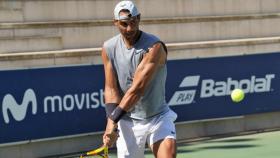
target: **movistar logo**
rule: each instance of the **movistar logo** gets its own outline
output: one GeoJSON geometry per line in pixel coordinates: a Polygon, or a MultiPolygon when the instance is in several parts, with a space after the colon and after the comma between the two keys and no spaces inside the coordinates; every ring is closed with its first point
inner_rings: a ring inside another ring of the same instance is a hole
{"type": "Polygon", "coordinates": [[[10,116],[11,116],[17,121],[21,121],[25,119],[27,111],[28,106],[31,106],[32,108],[32,113],[34,116],[37,112],[37,103],[36,96],[33,90],[31,89],[27,89],[25,92],[21,103],[19,104],[11,94],[6,94],[3,99],[2,104],[2,110],[5,123],[9,124],[8,123],[10,122],[10,116]],[[10,113],[11,115],[8,114],[10,113]]]}
{"type": "Polygon", "coordinates": [[[28,88],[25,92],[21,102],[18,102],[12,94],[7,94],[3,97],[2,106],[3,117],[6,124],[10,123],[10,120],[13,119],[17,121],[23,121],[26,117],[28,110],[32,109],[32,114],[34,115],[38,114],[38,111],[42,112],[45,114],[59,112],[67,112],[75,110],[87,110],[99,108],[100,106],[104,106],[103,97],[103,89],[100,89],[99,92],[83,93],[70,94],[62,95],[50,95],[42,97],[43,99],[37,101],[37,96],[33,89],[28,88]],[[39,106],[41,109],[38,110],[39,106]]]}
{"type": "Polygon", "coordinates": [[[266,74],[266,75],[262,77],[258,77],[254,75],[251,76],[247,78],[238,80],[231,78],[233,77],[228,77],[224,80],[220,80],[218,81],[214,79],[209,78],[207,79],[199,79],[202,77],[198,75],[194,76],[188,76],[184,78],[179,86],[178,91],[175,92],[171,98],[169,102],[169,105],[178,105],[191,104],[194,100],[196,94],[200,86],[200,94],[199,98],[205,98],[225,96],[230,95],[232,90],[236,88],[238,88],[243,89],[245,93],[257,93],[268,92],[272,91],[272,87],[271,87],[273,79],[275,78],[275,74],[266,74]],[[201,85],[198,84],[201,83],[201,85]]]}

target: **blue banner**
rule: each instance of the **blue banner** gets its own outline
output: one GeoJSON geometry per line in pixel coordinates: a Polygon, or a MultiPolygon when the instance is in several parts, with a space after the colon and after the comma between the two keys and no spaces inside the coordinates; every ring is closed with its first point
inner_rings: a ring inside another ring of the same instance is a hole
{"type": "MultiPolygon", "coordinates": [[[[0,144],[14,142],[71,135],[94,132],[103,131],[105,127],[105,113],[103,99],[104,78],[103,65],[87,65],[85,66],[76,66],[32,69],[0,71],[1,84],[0,89],[0,99],[1,103],[0,114],[0,144]]],[[[177,122],[235,116],[280,110],[280,106],[277,101],[280,95],[280,82],[279,78],[280,74],[279,67],[280,69],[280,53],[239,56],[168,61],[168,73],[166,89],[167,101],[170,106],[178,115],[177,122]],[[245,92],[245,98],[242,102],[236,103],[232,102],[230,98],[230,93],[235,88],[242,88],[245,92]]]]}
{"type": "Polygon", "coordinates": [[[168,103],[177,113],[179,117],[178,117],[177,121],[185,121],[206,119],[236,116],[280,110],[280,105],[277,101],[280,95],[280,61],[279,63],[280,53],[271,53],[269,54],[251,55],[227,57],[184,60],[168,61],[167,97],[168,103]],[[240,88],[244,90],[245,94],[244,100],[238,103],[233,102],[230,97],[231,91],[236,88],[240,88]]]}
{"type": "Polygon", "coordinates": [[[18,141],[61,136],[100,131],[104,130],[105,126],[105,114],[103,106],[103,93],[104,81],[103,68],[102,64],[97,66],[78,66],[70,67],[48,68],[5,71],[0,72],[1,83],[0,90],[0,97],[2,101],[0,124],[0,143],[13,142],[18,141]]]}

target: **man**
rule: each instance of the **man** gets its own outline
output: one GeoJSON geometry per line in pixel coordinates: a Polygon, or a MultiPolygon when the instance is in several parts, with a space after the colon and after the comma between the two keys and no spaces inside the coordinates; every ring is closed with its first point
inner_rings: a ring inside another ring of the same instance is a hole
{"type": "Polygon", "coordinates": [[[116,5],[114,12],[114,24],[119,30],[120,34],[110,39],[104,43],[102,51],[102,59],[104,64],[105,78],[105,90],[104,95],[106,106],[105,106],[108,118],[105,132],[103,136],[103,143],[107,146],[111,146],[117,141],[118,158],[144,158],[144,151],[146,142],[147,142],[156,158],[176,158],[176,135],[174,122],[177,116],[168,106],[165,100],[165,85],[167,72],[166,68],[167,52],[165,45],[155,36],[139,30],[140,14],[134,4],[130,1],[122,1],[116,5]]]}

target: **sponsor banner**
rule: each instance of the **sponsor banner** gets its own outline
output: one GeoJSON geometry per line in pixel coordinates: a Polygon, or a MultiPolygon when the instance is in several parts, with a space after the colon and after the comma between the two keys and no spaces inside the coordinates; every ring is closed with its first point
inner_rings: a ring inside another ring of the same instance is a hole
{"type": "Polygon", "coordinates": [[[270,54],[251,55],[230,57],[208,58],[202,59],[180,60],[169,61],[168,64],[167,91],[167,97],[168,103],[177,113],[179,117],[178,117],[177,121],[185,121],[206,119],[226,117],[265,112],[280,110],[280,105],[277,101],[280,95],[280,62],[278,61],[280,58],[280,53],[272,53],[270,54]],[[236,88],[240,88],[244,90],[245,94],[245,99],[237,104],[233,102],[230,97],[231,91],[236,88]]]}
{"type": "MultiPolygon", "coordinates": [[[[102,65],[87,65],[85,66],[77,66],[33,69],[0,71],[1,84],[0,89],[0,144],[21,141],[72,135],[102,131],[104,130],[106,122],[103,98],[104,74],[102,65]]],[[[276,101],[280,96],[279,92],[280,82],[279,78],[280,74],[279,70],[280,64],[278,60],[280,57],[280,53],[271,53],[273,54],[251,55],[243,56],[197,59],[168,61],[168,72],[166,90],[166,99],[171,108],[178,114],[177,122],[206,119],[226,117],[280,110],[280,106],[276,101]],[[245,99],[239,103],[233,103],[230,98],[230,93],[235,88],[242,88],[246,93],[245,99]]]]}
{"type": "Polygon", "coordinates": [[[0,112],[0,144],[3,143],[37,139],[63,136],[100,131],[103,131],[105,127],[105,113],[103,99],[104,78],[102,65],[92,66],[85,66],[66,67],[52,68],[30,69],[22,70],[0,71],[1,84],[0,89],[0,103],[1,107],[0,112]]]}

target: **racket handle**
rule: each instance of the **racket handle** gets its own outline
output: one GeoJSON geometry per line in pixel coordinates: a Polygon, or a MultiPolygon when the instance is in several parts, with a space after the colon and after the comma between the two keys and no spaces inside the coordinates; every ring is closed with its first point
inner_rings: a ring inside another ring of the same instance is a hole
{"type": "Polygon", "coordinates": [[[87,154],[82,154],[81,153],[80,158],[84,158],[82,157],[87,156],[87,154]]]}

